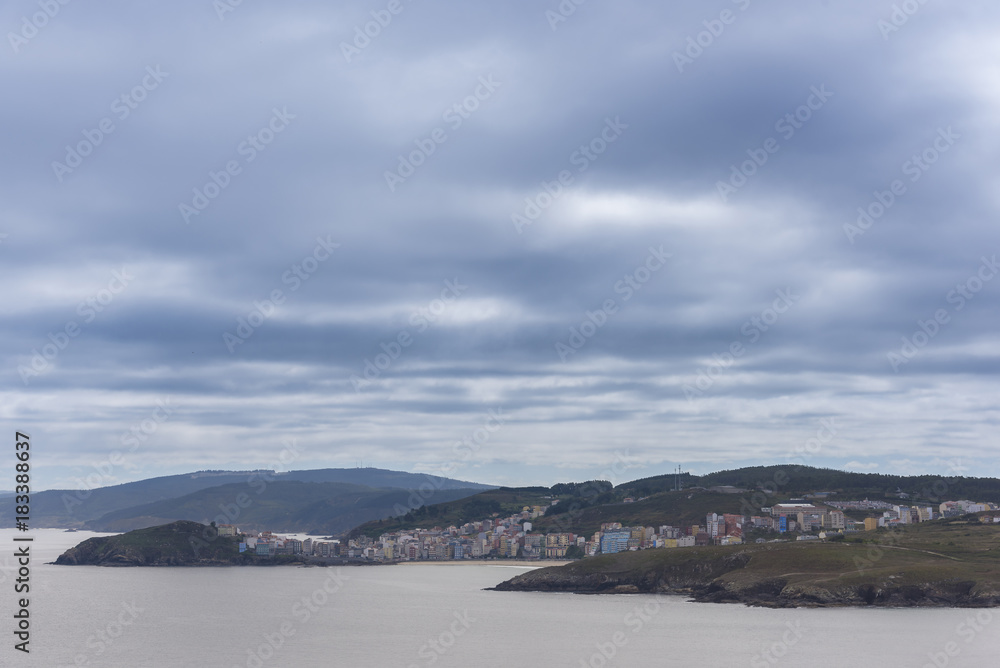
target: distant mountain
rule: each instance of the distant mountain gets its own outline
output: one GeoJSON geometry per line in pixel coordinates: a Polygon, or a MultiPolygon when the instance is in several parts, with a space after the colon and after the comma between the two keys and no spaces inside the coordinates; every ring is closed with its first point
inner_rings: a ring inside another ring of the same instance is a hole
{"type": "MultiPolygon", "coordinates": [[[[204,523],[235,524],[242,530],[261,530],[328,535],[341,533],[362,522],[390,517],[424,502],[424,496],[405,489],[381,489],[336,482],[306,482],[283,480],[262,484],[235,483],[209,488],[181,497],[128,508],[109,513],[84,525],[86,529],[96,531],[126,531],[160,525],[179,520],[185,520],[204,523]]],[[[479,492],[474,489],[440,489],[427,493],[426,501],[443,502],[470,496],[479,492]]]]}
{"type": "Polygon", "coordinates": [[[417,489],[430,485],[437,490],[467,489],[486,490],[495,488],[495,486],[425,474],[418,474],[368,467],[370,468],[334,468],[292,471],[285,473],[275,474],[276,479],[305,482],[339,482],[376,488],[417,489]]]}
{"type": "MultiPolygon", "coordinates": [[[[35,528],[81,528],[84,522],[98,517],[108,512],[135,505],[176,497],[214,486],[230,483],[236,480],[245,480],[249,472],[201,472],[188,474],[160,477],[90,490],[49,490],[31,494],[31,514],[30,527],[35,528]]],[[[0,527],[10,527],[14,525],[14,508],[12,504],[0,504],[0,527]]]]}
{"type": "MultiPolygon", "coordinates": [[[[206,489],[239,482],[246,486],[255,480],[346,483],[375,488],[415,490],[422,486],[439,491],[461,489],[479,491],[492,488],[487,485],[434,476],[371,468],[343,469],[332,468],[278,473],[271,471],[204,471],[187,474],[160,477],[90,490],[51,490],[33,493],[31,497],[31,528],[81,528],[85,522],[97,519],[106,514],[132,507],[177,498],[206,489]]],[[[13,504],[0,504],[0,527],[13,527],[15,519],[13,504]]]]}

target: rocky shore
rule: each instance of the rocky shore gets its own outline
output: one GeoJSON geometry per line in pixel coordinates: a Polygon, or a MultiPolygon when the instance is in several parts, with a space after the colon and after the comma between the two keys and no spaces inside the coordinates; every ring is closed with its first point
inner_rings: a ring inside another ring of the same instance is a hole
{"type": "MultiPolygon", "coordinates": [[[[684,595],[697,602],[734,603],[766,607],[836,607],[840,606],[911,607],[1000,607],[1000,589],[996,582],[961,578],[943,568],[939,579],[920,580],[895,571],[893,565],[867,573],[847,568],[839,572],[819,572],[815,566],[829,567],[828,560],[814,558],[827,556],[821,552],[833,546],[811,546],[810,551],[798,550],[799,572],[776,575],[773,566],[775,551],[747,549],[742,551],[701,550],[701,556],[663,554],[644,559],[629,554],[587,559],[566,566],[545,568],[521,574],[494,587],[495,591],[566,592],[585,594],[661,594],[684,595]]],[[[664,554],[676,550],[656,550],[664,554]]]]}

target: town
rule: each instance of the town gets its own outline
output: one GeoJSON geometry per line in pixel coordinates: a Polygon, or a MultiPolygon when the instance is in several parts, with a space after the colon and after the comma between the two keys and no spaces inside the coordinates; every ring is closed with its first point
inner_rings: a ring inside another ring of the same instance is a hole
{"type": "MultiPolygon", "coordinates": [[[[620,523],[605,523],[590,537],[567,532],[533,532],[533,521],[545,514],[549,506],[524,506],[521,511],[506,517],[493,517],[448,527],[417,528],[385,533],[374,539],[364,535],[344,540],[282,537],[268,531],[244,534],[234,525],[218,525],[218,535],[239,538],[239,551],[262,557],[289,555],[380,563],[415,561],[453,561],[483,559],[561,560],[648,549],[741,544],[751,539],[755,542],[794,540],[838,540],[849,534],[989,511],[1000,511],[1000,504],[971,502],[967,500],[947,501],[935,506],[894,504],[884,501],[830,501],[818,506],[802,499],[761,508],[758,515],[708,513],[703,524],[684,526],[624,526],[620,523]],[[860,511],[873,515],[861,520],[849,519],[844,511],[860,511]]],[[[982,520],[1000,524],[1000,513],[982,520]]]]}

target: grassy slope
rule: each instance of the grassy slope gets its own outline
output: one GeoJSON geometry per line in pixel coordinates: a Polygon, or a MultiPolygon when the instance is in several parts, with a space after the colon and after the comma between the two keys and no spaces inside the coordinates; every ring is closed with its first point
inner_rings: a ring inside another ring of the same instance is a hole
{"type": "Polygon", "coordinates": [[[533,589],[532,583],[542,583],[541,589],[559,589],[546,583],[562,581],[566,590],[586,590],[607,585],[611,590],[616,583],[640,584],[640,590],[654,591],[656,583],[686,581],[736,591],[752,590],[766,583],[777,583],[776,587],[789,595],[799,592],[822,597],[830,592],[861,586],[907,588],[934,583],[945,590],[952,588],[1000,596],[1000,526],[937,521],[909,527],[892,533],[883,531],[864,534],[858,538],[864,542],[843,541],[827,543],[804,541],[735,546],[648,550],[586,559],[564,566],[533,571],[511,581],[529,585],[518,588],[533,589]],[[574,588],[574,583],[585,582],[586,586],[574,588]],[[643,589],[641,583],[648,583],[651,588],[643,589]]]}
{"type": "Polygon", "coordinates": [[[600,528],[602,523],[619,522],[624,526],[658,526],[666,524],[680,526],[699,524],[704,525],[706,515],[714,511],[720,514],[740,512],[741,495],[717,493],[695,490],[686,490],[681,492],[663,492],[638,502],[605,504],[582,508],[577,512],[571,512],[540,518],[533,524],[533,530],[544,532],[555,531],[567,531],[589,537],[600,528]]]}
{"type": "MultiPolygon", "coordinates": [[[[934,476],[900,476],[857,473],[795,465],[775,465],[744,468],[717,472],[701,476],[682,474],[681,481],[685,487],[729,485],[752,490],[764,484],[774,485],[776,478],[781,484],[777,486],[778,495],[786,498],[811,492],[824,491],[837,492],[832,498],[846,498],[895,499],[897,488],[917,499],[936,504],[943,500],[967,498],[982,501],[1000,502],[1000,480],[993,478],[950,477],[934,476]]],[[[673,489],[675,476],[668,474],[625,483],[616,488],[616,492],[642,496],[673,489]]]]}
{"type": "Polygon", "coordinates": [[[236,539],[217,537],[212,540],[204,540],[206,527],[199,523],[183,521],[129,532],[121,535],[91,538],[72,548],[58,558],[57,564],[85,563],[91,564],[131,560],[147,563],[153,563],[163,560],[174,560],[182,563],[199,560],[226,562],[239,559],[238,543],[236,539]],[[200,546],[196,555],[192,546],[192,539],[200,546]]]}
{"type": "MultiPolygon", "coordinates": [[[[664,524],[678,525],[704,524],[706,513],[739,512],[741,496],[696,490],[686,490],[681,492],[664,492],[635,503],[616,502],[588,505],[569,495],[557,495],[565,512],[547,515],[532,520],[532,530],[540,532],[571,532],[590,537],[604,522],[620,522],[624,525],[658,526],[664,524]]],[[[525,506],[548,505],[552,497],[548,488],[535,487],[531,488],[502,488],[481,493],[459,501],[428,506],[426,511],[414,513],[407,517],[368,523],[356,528],[351,534],[363,534],[374,538],[383,533],[400,529],[457,526],[466,522],[485,519],[497,514],[503,517],[519,511],[525,506]]]]}
{"type": "MultiPolygon", "coordinates": [[[[1000,502],[1000,480],[989,478],[943,478],[932,476],[905,477],[855,473],[793,465],[742,468],[699,476],[681,474],[682,492],[673,492],[674,476],[669,474],[625,483],[593,499],[593,489],[585,491],[587,503],[569,494],[552,494],[561,488],[502,488],[478,494],[462,502],[431,506],[423,514],[359,526],[352,531],[352,535],[364,534],[373,537],[387,531],[420,527],[460,525],[464,522],[489,518],[495,513],[507,515],[525,505],[548,504],[551,496],[560,499],[559,513],[552,512],[533,521],[533,530],[544,532],[568,531],[590,537],[605,522],[647,526],[703,524],[707,513],[735,513],[764,504],[770,505],[811,492],[822,491],[835,492],[829,499],[862,498],[890,500],[899,503],[921,503],[936,506],[941,500],[962,498],[1000,502]],[[729,485],[747,490],[738,494],[715,493],[702,488],[729,485]],[[625,497],[649,497],[637,503],[623,504],[625,497]],[[900,500],[896,493],[897,488],[912,495],[909,500],[900,500]],[[756,491],[760,485],[769,485],[770,493],[756,491]],[[576,504],[575,512],[564,512],[576,504]]],[[[850,512],[852,519],[861,519],[870,513],[850,512]]]]}
{"type": "Polygon", "coordinates": [[[501,488],[484,492],[462,499],[445,503],[434,504],[400,517],[370,522],[357,527],[351,532],[351,536],[366,535],[374,538],[383,533],[407,529],[456,526],[472,521],[487,519],[493,516],[508,516],[513,513],[521,511],[524,506],[548,505],[550,501],[548,488],[540,487],[501,488]]]}

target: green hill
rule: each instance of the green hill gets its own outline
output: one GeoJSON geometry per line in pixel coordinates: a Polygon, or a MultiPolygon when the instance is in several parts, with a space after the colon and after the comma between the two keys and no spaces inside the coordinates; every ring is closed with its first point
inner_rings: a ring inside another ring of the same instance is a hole
{"type": "Polygon", "coordinates": [[[974,520],[943,520],[913,525],[892,532],[880,531],[837,542],[799,541],[732,546],[644,550],[584,559],[564,566],[539,569],[518,576],[496,587],[504,591],[555,591],[585,593],[681,593],[706,602],[735,602],[774,607],[861,605],[892,606],[1000,606],[1000,524],[982,524],[974,520]]]}
{"type": "MultiPolygon", "coordinates": [[[[914,476],[901,476],[850,472],[790,464],[750,467],[716,472],[701,476],[682,474],[679,478],[683,488],[729,486],[751,490],[766,486],[785,498],[816,492],[831,492],[830,499],[842,498],[899,499],[900,491],[912,500],[936,503],[950,499],[973,499],[1000,503],[1000,480],[995,478],[947,477],[930,475],[914,476]]],[[[675,477],[672,473],[637,480],[619,485],[615,491],[621,495],[645,496],[674,489],[675,477]]]]}
{"type": "Polygon", "coordinates": [[[259,564],[270,565],[302,562],[301,558],[291,555],[280,555],[273,557],[258,557],[251,553],[239,554],[238,539],[218,536],[207,531],[210,527],[194,522],[180,521],[164,525],[132,531],[121,535],[91,538],[68,550],[55,560],[57,565],[148,566],[199,566],[259,564]]]}
{"type": "MultiPolygon", "coordinates": [[[[356,527],[351,535],[364,534],[374,538],[385,532],[423,527],[456,525],[500,515],[508,516],[527,505],[548,505],[557,500],[542,517],[532,520],[532,530],[545,533],[568,532],[590,536],[604,523],[619,522],[625,525],[659,526],[665,524],[675,526],[703,524],[708,513],[759,514],[761,507],[805,496],[817,495],[817,500],[858,499],[884,500],[898,503],[935,505],[945,500],[969,499],[979,501],[1000,502],[1000,480],[989,478],[918,476],[911,477],[856,473],[792,465],[742,468],[699,476],[680,475],[681,491],[673,491],[676,476],[669,474],[632,481],[613,488],[608,482],[564,483],[552,487],[502,488],[477,494],[461,501],[428,506],[405,516],[356,527]]],[[[848,512],[849,516],[861,518],[867,513],[848,512]]]]}
{"type": "Polygon", "coordinates": [[[557,532],[569,532],[589,536],[598,531],[602,523],[619,522],[625,526],[659,526],[665,524],[676,526],[686,526],[704,524],[706,515],[710,513],[739,513],[742,499],[740,495],[711,492],[703,489],[695,489],[678,492],[662,492],[628,504],[616,499],[608,503],[582,504],[575,511],[572,502],[555,507],[543,517],[533,522],[532,530],[544,533],[557,532]]]}
{"type": "Polygon", "coordinates": [[[383,533],[415,528],[429,528],[435,526],[459,526],[467,522],[486,519],[498,516],[507,516],[519,512],[526,506],[548,506],[555,498],[564,504],[580,498],[581,491],[587,489],[602,490],[605,495],[612,488],[609,482],[598,483],[572,483],[547,487],[500,488],[484,492],[456,501],[427,505],[397,517],[364,524],[350,532],[350,536],[365,535],[373,538],[383,533]]]}

